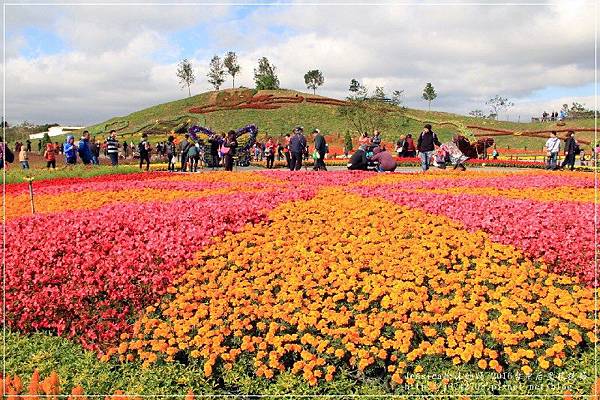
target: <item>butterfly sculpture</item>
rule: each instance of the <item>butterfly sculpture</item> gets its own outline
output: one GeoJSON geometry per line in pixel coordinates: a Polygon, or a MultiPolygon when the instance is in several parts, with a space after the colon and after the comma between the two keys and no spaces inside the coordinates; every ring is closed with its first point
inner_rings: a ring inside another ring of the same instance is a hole
{"type": "MultiPolygon", "coordinates": [[[[258,127],[254,124],[250,124],[235,131],[235,136],[238,143],[238,147],[236,150],[237,165],[241,166],[249,166],[251,158],[250,150],[256,141],[256,138],[258,134],[258,127]]],[[[216,166],[211,155],[211,146],[214,142],[215,144],[214,148],[219,148],[222,143],[223,138],[209,128],[193,125],[188,130],[191,139],[201,142],[204,147],[205,161],[207,166],[210,167],[216,166]],[[203,135],[209,139],[205,142],[201,136],[203,135]]]]}

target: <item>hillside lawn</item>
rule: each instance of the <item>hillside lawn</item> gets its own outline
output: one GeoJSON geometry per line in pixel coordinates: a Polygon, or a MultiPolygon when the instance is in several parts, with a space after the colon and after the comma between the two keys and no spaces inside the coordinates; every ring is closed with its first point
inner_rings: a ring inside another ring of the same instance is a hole
{"type": "MultiPolygon", "coordinates": [[[[259,139],[263,139],[269,136],[280,137],[291,131],[297,124],[303,126],[308,134],[313,128],[318,128],[329,137],[329,142],[342,147],[345,133],[349,131],[356,142],[359,134],[351,123],[339,114],[337,106],[314,104],[305,102],[296,104],[284,104],[281,108],[272,110],[248,109],[217,111],[205,114],[188,113],[190,108],[208,104],[230,89],[218,92],[209,92],[143,109],[124,116],[115,117],[103,122],[86,127],[93,136],[105,137],[111,129],[116,129],[121,140],[139,142],[142,132],[150,132],[150,140],[154,143],[166,140],[172,129],[187,123],[208,127],[217,132],[224,133],[231,129],[236,129],[251,123],[257,124],[260,130],[259,139]]],[[[403,134],[411,133],[415,137],[422,129],[423,123],[410,117],[415,117],[432,123],[434,130],[443,142],[459,131],[451,125],[436,125],[434,121],[456,121],[466,125],[476,125],[484,127],[517,131],[532,130],[565,129],[569,127],[594,128],[594,119],[568,120],[565,126],[557,126],[555,122],[522,123],[484,119],[443,112],[431,111],[393,107],[395,111],[387,113],[382,126],[378,127],[385,141],[394,142],[403,134]]],[[[545,139],[513,135],[494,137],[498,147],[504,149],[542,150],[545,139]]],[[[322,97],[306,93],[289,90],[265,91],[258,91],[258,95],[271,94],[282,96],[292,96],[296,94],[307,97],[322,97]]],[[[588,141],[595,141],[594,132],[579,132],[576,137],[588,141]]],[[[24,139],[10,134],[6,137],[9,142],[24,139]]],[[[66,136],[56,136],[51,141],[63,142],[66,136]]],[[[584,150],[588,150],[590,146],[583,146],[584,150]]],[[[33,147],[36,151],[36,140],[33,147]]]]}

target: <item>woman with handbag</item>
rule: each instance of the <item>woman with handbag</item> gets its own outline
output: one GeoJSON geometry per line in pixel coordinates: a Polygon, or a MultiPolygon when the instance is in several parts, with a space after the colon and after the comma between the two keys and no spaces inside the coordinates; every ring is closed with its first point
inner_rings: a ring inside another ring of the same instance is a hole
{"type": "Polygon", "coordinates": [[[227,135],[225,140],[221,146],[220,152],[223,154],[223,158],[226,171],[233,171],[233,157],[237,146],[236,135],[235,131],[230,130],[227,135]]]}

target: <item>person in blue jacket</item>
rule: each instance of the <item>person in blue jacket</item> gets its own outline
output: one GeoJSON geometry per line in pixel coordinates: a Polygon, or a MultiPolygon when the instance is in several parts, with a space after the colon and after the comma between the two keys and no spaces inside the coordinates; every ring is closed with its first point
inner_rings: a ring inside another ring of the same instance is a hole
{"type": "Polygon", "coordinates": [[[68,135],[66,141],[64,145],[64,154],[66,159],[66,163],[72,165],[76,164],[77,158],[77,147],[74,142],[74,136],[70,135],[68,135]]]}
{"type": "Polygon", "coordinates": [[[91,164],[93,158],[93,154],[91,149],[89,139],[90,141],[90,135],[87,130],[83,132],[83,135],[78,145],[78,149],[79,155],[82,161],[85,165],[91,164]]]}

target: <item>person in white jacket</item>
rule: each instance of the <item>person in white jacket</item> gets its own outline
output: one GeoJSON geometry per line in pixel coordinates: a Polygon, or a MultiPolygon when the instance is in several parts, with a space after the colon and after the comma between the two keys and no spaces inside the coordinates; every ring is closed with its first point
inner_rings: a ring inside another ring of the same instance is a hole
{"type": "Polygon", "coordinates": [[[545,146],[547,153],[548,158],[547,159],[547,165],[546,169],[557,170],[557,165],[558,155],[560,148],[560,140],[557,136],[556,131],[551,131],[550,138],[546,141],[545,146]]]}

